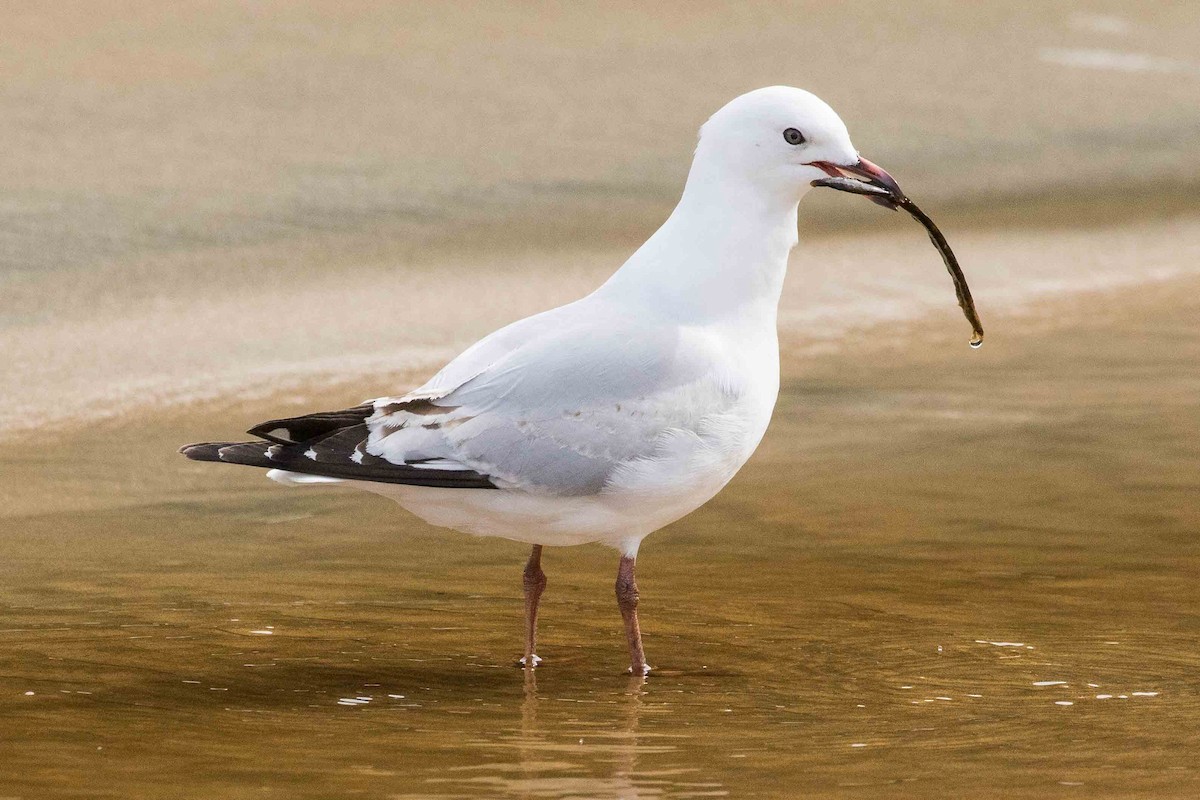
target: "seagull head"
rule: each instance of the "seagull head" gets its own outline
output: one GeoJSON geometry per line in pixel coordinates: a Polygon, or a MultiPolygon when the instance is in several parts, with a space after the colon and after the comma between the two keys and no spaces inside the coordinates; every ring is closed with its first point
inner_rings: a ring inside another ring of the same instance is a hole
{"type": "Polygon", "coordinates": [[[694,164],[709,180],[742,182],[790,201],[798,200],[810,187],[813,180],[829,177],[857,176],[898,196],[903,196],[899,186],[887,172],[859,155],[852,143],[845,124],[828,104],[807,91],[787,86],[773,86],[752,91],[735,98],[719,110],[702,126],[694,164]]]}

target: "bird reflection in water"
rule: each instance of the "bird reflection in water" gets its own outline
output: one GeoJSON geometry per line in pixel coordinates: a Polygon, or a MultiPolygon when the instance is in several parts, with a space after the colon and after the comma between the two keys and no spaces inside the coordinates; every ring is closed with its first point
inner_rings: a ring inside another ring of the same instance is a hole
{"type": "MultiPolygon", "coordinates": [[[[638,779],[639,756],[649,753],[669,753],[677,748],[668,745],[646,746],[639,743],[639,724],[646,707],[646,677],[630,674],[627,683],[612,703],[596,700],[614,710],[609,723],[586,722],[574,717],[565,720],[553,713],[555,698],[539,696],[536,669],[525,668],[518,753],[521,778],[503,788],[517,797],[537,798],[591,795],[630,798],[661,795],[664,781],[660,777],[638,779]],[[609,766],[608,774],[597,774],[593,769],[598,765],[609,766]],[[596,724],[596,730],[580,730],[579,725],[596,724]],[[585,755],[585,761],[576,760],[585,755]]],[[[658,773],[663,765],[657,764],[653,772],[658,773]]]]}

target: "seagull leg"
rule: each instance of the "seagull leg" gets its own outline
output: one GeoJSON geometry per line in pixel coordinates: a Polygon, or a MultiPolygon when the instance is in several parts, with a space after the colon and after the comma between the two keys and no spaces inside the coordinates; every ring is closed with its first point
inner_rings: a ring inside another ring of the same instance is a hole
{"type": "Polygon", "coordinates": [[[533,545],[531,553],[524,570],[523,579],[525,602],[525,646],[524,655],[519,661],[519,665],[527,667],[536,667],[541,660],[535,653],[539,601],[548,581],[541,567],[541,559],[542,545],[533,545]]]}
{"type": "Polygon", "coordinates": [[[618,604],[623,617],[630,654],[630,673],[645,676],[651,668],[646,664],[637,614],[639,595],[634,574],[635,558],[631,556],[622,556],[615,587],[618,604]]]}

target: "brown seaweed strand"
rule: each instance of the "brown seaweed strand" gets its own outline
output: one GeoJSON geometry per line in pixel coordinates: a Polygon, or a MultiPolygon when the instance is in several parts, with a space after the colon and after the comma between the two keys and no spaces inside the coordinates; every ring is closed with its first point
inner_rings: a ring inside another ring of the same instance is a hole
{"type": "Polygon", "coordinates": [[[982,344],[984,332],[973,301],[967,282],[955,256],[946,239],[933,221],[910,198],[903,197],[892,200],[902,207],[925,227],[931,241],[940,254],[953,281],[959,305],[973,330],[973,335],[970,341],[971,346],[977,348],[982,344]]]}

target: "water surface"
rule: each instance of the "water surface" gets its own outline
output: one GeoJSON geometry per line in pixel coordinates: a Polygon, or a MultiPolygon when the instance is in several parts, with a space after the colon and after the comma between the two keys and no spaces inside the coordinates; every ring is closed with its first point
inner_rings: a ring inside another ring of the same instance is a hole
{"type": "Polygon", "coordinates": [[[79,796],[204,797],[747,797],[751,796],[1190,797],[1200,789],[1195,760],[1199,737],[1200,544],[1194,442],[1196,337],[1180,334],[1176,315],[1197,312],[1193,280],[1140,294],[1110,293],[1079,301],[1069,327],[1058,314],[1002,321],[985,350],[969,352],[960,331],[911,332],[901,352],[870,336],[837,354],[792,362],[777,419],[760,453],[730,488],[706,508],[646,541],[639,563],[647,652],[656,669],[646,682],[623,675],[624,645],[612,591],[616,554],[596,546],[547,551],[540,668],[532,675],[511,666],[519,647],[521,546],[428,529],[379,498],[338,490],[287,490],[266,485],[256,473],[179,462],[169,449],[178,421],[118,424],[5,451],[5,481],[24,475],[24,497],[41,497],[42,511],[4,519],[0,547],[0,718],[0,788],[13,797],[79,796]],[[54,503],[81,471],[129,504],[55,512],[54,503]]]}

